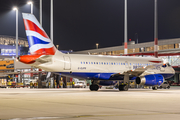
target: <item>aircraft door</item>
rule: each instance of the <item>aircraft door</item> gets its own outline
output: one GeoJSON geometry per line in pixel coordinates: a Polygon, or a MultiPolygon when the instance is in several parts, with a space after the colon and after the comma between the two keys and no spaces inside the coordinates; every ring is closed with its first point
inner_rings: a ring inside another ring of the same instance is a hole
{"type": "Polygon", "coordinates": [[[128,68],[129,68],[129,66],[128,61],[125,61],[125,67],[128,68]]]}
{"type": "Polygon", "coordinates": [[[71,64],[70,57],[66,56],[62,56],[64,57],[64,70],[70,70],[71,68],[71,64]]]}

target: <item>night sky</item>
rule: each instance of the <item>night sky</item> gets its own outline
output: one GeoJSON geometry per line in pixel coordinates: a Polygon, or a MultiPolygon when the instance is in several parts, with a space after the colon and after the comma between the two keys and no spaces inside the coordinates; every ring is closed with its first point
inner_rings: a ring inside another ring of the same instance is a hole
{"type": "MultiPolygon", "coordinates": [[[[99,48],[122,45],[122,43],[124,40],[124,0],[54,0],[54,45],[59,44],[59,49],[64,50],[72,50],[76,51],[96,48],[96,43],[99,43],[99,48]]],[[[136,40],[138,34],[139,43],[144,42],[153,41],[154,35],[154,0],[128,0],[128,39],[136,40]]],[[[180,38],[180,0],[158,0],[158,23],[159,39],[180,38]]],[[[0,0],[0,35],[6,35],[15,36],[15,11],[11,11],[13,6],[19,6],[19,37],[26,38],[22,16],[22,12],[30,13],[30,5],[27,5],[27,0],[0,0]]],[[[49,36],[50,34],[50,0],[43,0],[43,27],[49,36]]],[[[34,3],[34,13],[39,21],[39,0],[32,0],[34,3]]]]}

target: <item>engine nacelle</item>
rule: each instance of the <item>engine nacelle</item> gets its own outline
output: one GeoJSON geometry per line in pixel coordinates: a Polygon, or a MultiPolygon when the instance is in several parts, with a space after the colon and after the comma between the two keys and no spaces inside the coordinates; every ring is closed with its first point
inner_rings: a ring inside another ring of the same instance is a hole
{"type": "Polygon", "coordinates": [[[152,75],[147,75],[143,77],[137,77],[136,79],[136,83],[139,84],[148,86],[161,85],[164,81],[164,77],[162,75],[158,74],[150,74],[152,75]]]}

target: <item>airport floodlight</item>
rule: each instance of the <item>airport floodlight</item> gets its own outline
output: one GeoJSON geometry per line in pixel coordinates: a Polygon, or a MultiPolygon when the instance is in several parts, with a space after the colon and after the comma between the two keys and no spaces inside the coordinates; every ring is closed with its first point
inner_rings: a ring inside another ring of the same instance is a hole
{"type": "Polygon", "coordinates": [[[18,10],[17,7],[13,7],[14,12],[15,11],[18,10]]]}
{"type": "Polygon", "coordinates": [[[33,14],[33,3],[34,2],[30,1],[26,3],[30,5],[31,5],[31,14],[33,14]]]}
{"type": "Polygon", "coordinates": [[[32,4],[32,1],[28,1],[30,2],[27,2],[27,4],[32,4]]]}
{"type": "Polygon", "coordinates": [[[99,44],[97,42],[96,45],[96,49],[98,49],[99,44]]]}

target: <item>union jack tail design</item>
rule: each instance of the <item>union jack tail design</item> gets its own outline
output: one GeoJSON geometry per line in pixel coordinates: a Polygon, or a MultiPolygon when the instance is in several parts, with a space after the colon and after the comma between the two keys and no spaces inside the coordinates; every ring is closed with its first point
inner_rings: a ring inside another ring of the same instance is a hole
{"type": "Polygon", "coordinates": [[[28,41],[30,53],[33,55],[54,55],[56,51],[56,49],[52,42],[40,24],[36,18],[33,14],[23,13],[23,17],[26,33],[28,41]]]}

